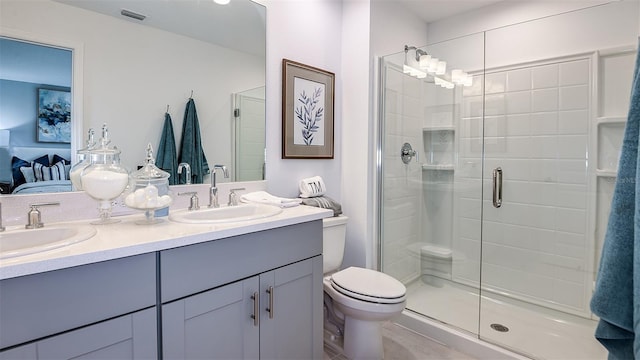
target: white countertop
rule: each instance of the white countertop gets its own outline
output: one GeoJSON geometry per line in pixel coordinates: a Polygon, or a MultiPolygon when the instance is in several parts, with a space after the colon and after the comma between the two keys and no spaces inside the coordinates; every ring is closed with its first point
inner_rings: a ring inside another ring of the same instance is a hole
{"type": "MultiPolygon", "coordinates": [[[[320,219],[333,216],[334,211],[302,205],[283,209],[282,213],[268,218],[232,223],[210,225],[188,224],[173,222],[164,217],[163,222],[152,225],[138,225],[134,222],[145,217],[143,213],[119,217],[122,222],[108,225],[93,225],[97,230],[96,235],[87,240],[64,247],[39,253],[0,260],[0,280],[93,263],[162,250],[266,230],[320,219]]],[[[64,223],[69,224],[87,225],[92,220],[85,220],[64,223]]],[[[21,226],[6,227],[8,232],[21,226]]],[[[47,224],[48,225],[59,225],[63,223],[47,224]]]]}

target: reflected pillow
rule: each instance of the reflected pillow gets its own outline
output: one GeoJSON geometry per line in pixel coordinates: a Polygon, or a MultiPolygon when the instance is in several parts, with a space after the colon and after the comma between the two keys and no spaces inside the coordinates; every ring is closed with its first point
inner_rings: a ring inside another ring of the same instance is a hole
{"type": "Polygon", "coordinates": [[[33,182],[55,180],[68,180],[67,171],[66,172],[64,161],[60,161],[51,166],[51,167],[40,164],[41,163],[32,162],[30,167],[21,167],[20,170],[24,177],[26,182],[33,182]]]}
{"type": "Polygon", "coordinates": [[[58,155],[59,154],[54,154],[51,163],[55,164],[61,161],[63,161],[65,165],[69,165],[70,163],[70,161],[63,157],[58,155]]]}
{"type": "MultiPolygon", "coordinates": [[[[32,162],[27,161],[14,156],[13,155],[11,162],[12,166],[13,187],[16,187],[26,182],[26,180],[23,174],[20,169],[22,167],[31,167],[32,162]]],[[[45,166],[49,166],[50,164],[48,155],[45,154],[33,160],[33,163],[37,163],[45,166]]]]}

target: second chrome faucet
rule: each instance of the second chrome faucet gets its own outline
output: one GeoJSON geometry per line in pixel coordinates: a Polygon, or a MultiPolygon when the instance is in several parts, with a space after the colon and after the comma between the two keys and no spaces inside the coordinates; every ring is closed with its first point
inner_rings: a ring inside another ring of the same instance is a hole
{"type": "Polygon", "coordinates": [[[211,172],[211,183],[209,195],[209,208],[213,207],[215,208],[219,207],[218,195],[218,191],[216,183],[216,170],[222,170],[223,174],[225,178],[229,178],[229,173],[227,167],[223,165],[214,165],[214,166],[211,172]]]}

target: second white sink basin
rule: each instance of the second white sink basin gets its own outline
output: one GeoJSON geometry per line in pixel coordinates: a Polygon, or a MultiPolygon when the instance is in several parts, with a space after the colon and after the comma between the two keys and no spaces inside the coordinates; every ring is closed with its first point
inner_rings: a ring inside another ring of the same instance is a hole
{"type": "Polygon", "coordinates": [[[86,240],[92,237],[97,233],[95,227],[84,225],[49,225],[38,229],[26,229],[8,230],[0,233],[0,259],[4,259],[46,251],[66,246],[86,240]]]}
{"type": "Polygon", "coordinates": [[[181,210],[173,212],[168,216],[170,220],[183,223],[204,224],[226,223],[259,219],[274,216],[281,213],[282,209],[279,207],[263,204],[241,204],[236,206],[228,206],[217,208],[209,208],[191,211],[185,210],[181,210]]]}

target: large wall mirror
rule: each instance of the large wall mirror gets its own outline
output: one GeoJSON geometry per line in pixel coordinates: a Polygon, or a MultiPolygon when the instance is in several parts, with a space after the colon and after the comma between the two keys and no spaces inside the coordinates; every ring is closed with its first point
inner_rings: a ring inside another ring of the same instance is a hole
{"type": "MultiPolygon", "coordinates": [[[[112,141],[122,152],[122,164],[132,171],[144,162],[146,144],[158,147],[167,110],[172,119],[176,145],[179,153],[185,107],[190,97],[195,101],[204,152],[209,164],[224,164],[231,169],[232,181],[264,180],[264,148],[266,20],[266,7],[249,0],[232,0],[228,5],[218,5],[212,1],[192,0],[143,1],[139,0],[3,0],[0,4],[0,182],[3,194],[14,189],[11,160],[14,156],[29,162],[48,154],[50,167],[60,157],[76,162],[75,150],[83,147],[88,129],[93,128],[99,136],[102,124],[107,124],[112,141]],[[48,123],[42,120],[42,107],[49,115],[48,123]],[[70,119],[65,128],[63,119],[70,112],[70,119]],[[125,16],[123,10],[134,14],[125,16]]],[[[63,187],[42,188],[32,192],[61,191],[63,187]]]]}

